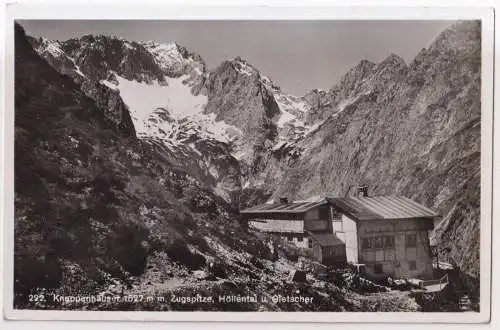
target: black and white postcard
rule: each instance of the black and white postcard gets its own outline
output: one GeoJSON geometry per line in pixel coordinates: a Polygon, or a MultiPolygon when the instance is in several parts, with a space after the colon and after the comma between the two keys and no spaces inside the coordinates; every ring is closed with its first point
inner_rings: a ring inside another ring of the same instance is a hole
{"type": "Polygon", "coordinates": [[[7,318],[29,319],[297,321],[296,312],[301,312],[300,321],[332,322],[401,321],[400,311],[408,322],[486,322],[490,315],[493,95],[493,13],[491,9],[375,9],[339,10],[251,8],[247,11],[199,10],[191,16],[174,8],[146,8],[137,13],[126,6],[93,19],[96,4],[63,11],[40,7],[11,7],[7,70],[6,147],[4,210],[6,259],[5,300],[7,318]]]}

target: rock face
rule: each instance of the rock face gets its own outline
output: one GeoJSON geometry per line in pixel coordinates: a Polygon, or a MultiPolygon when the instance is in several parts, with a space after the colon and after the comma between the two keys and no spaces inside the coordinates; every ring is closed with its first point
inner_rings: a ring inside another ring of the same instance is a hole
{"type": "Polygon", "coordinates": [[[272,119],[279,114],[279,109],[272,95],[264,86],[261,80],[260,73],[252,67],[246,62],[240,59],[231,61],[227,61],[223,63],[211,73],[205,85],[209,101],[205,109],[206,113],[215,113],[218,119],[227,121],[228,123],[240,128],[245,136],[250,136],[255,135],[253,130],[263,130],[271,141],[277,133],[273,130],[272,119]]]}
{"type": "Polygon", "coordinates": [[[88,35],[78,39],[71,39],[62,43],[62,50],[75,60],[76,64],[80,67],[83,74],[92,77],[93,80],[99,80],[106,79],[109,71],[113,71],[130,80],[146,81],[156,79],[161,81],[164,80],[164,73],[160,66],[155,60],[152,54],[142,45],[134,42],[130,43],[116,38],[112,38],[104,36],[96,36],[88,35]]]}
{"type": "MultiPolygon", "coordinates": [[[[85,95],[96,101],[98,107],[104,113],[106,120],[110,121],[122,134],[129,136],[135,136],[136,133],[127,107],[121,99],[118,92],[100,83],[92,76],[81,71],[80,65],[89,65],[84,63],[85,61],[80,58],[79,62],[63,50],[68,47],[66,43],[62,43],[41,38],[37,39],[27,37],[33,47],[39,55],[46,59],[48,63],[60,73],[71,78],[73,81],[85,95]]],[[[69,43],[73,44],[75,40],[70,40],[69,43]]],[[[91,70],[91,73],[95,71],[91,70]]]]}
{"type": "MultiPolygon", "coordinates": [[[[245,61],[238,58],[234,60],[224,62],[218,67],[212,71],[204,85],[202,93],[206,93],[208,100],[205,110],[206,113],[214,113],[217,120],[221,120],[239,129],[241,133],[232,145],[232,153],[239,162],[243,181],[247,183],[251,182],[251,178],[258,169],[260,160],[272,147],[277,139],[278,131],[276,124],[280,111],[272,93],[265,85],[259,72],[245,61]]],[[[234,202],[240,202],[239,198],[234,202]]]]}
{"type": "Polygon", "coordinates": [[[206,102],[205,97],[192,95],[199,91],[206,76],[206,68],[203,59],[198,55],[189,52],[183,47],[175,43],[159,44],[151,41],[138,43],[110,37],[88,35],[78,39],[71,39],[63,42],[30,38],[31,43],[36,51],[55,69],[62,74],[71,78],[87,96],[94,100],[105,116],[111,122],[121,131],[130,136],[136,136],[145,141],[160,147],[169,163],[180,168],[186,168],[199,180],[228,200],[232,199],[235,191],[241,189],[239,163],[231,156],[227,143],[237,131],[226,133],[232,127],[215,121],[212,116],[199,116],[206,102]],[[184,104],[191,97],[195,103],[184,104]],[[200,107],[196,113],[191,107],[200,107]],[[192,113],[182,116],[184,110],[192,113]],[[143,101],[152,100],[151,105],[143,101]]]}

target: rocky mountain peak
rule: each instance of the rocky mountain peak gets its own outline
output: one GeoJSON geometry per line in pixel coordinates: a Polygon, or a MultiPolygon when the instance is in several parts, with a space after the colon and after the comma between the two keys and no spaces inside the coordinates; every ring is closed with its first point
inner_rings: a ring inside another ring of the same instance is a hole
{"type": "Polygon", "coordinates": [[[373,74],[366,85],[367,91],[378,92],[386,90],[389,85],[397,83],[401,80],[406,78],[406,74],[408,73],[408,67],[404,61],[403,58],[395,54],[391,54],[388,56],[373,69],[373,74]]]}
{"type": "Polygon", "coordinates": [[[350,80],[357,79],[361,79],[365,78],[368,74],[370,74],[374,67],[376,67],[376,64],[368,60],[364,59],[360,61],[355,65],[345,74],[344,74],[340,80],[342,82],[346,82],[350,80]]]}
{"type": "Polygon", "coordinates": [[[367,88],[366,85],[375,72],[376,64],[363,58],[345,74],[340,78],[339,82],[327,91],[312,91],[306,94],[305,98],[311,107],[311,111],[308,112],[307,117],[307,123],[312,124],[320,122],[324,120],[329,116],[339,111],[343,104],[349,103],[349,101],[363,89],[367,88]]]}
{"type": "Polygon", "coordinates": [[[461,21],[453,24],[447,29],[440,33],[430,46],[429,51],[440,51],[451,52],[455,54],[460,53],[469,53],[475,50],[474,44],[480,41],[481,33],[481,25],[480,21],[461,21]]]}
{"type": "Polygon", "coordinates": [[[83,73],[88,76],[93,80],[97,81],[105,79],[110,70],[129,80],[145,81],[148,82],[155,80],[164,81],[166,75],[162,68],[157,62],[154,56],[141,44],[134,42],[130,42],[114,37],[101,35],[97,36],[88,35],[80,38],[75,38],[62,42],[62,48],[68,56],[72,57],[83,73]]]}
{"type": "Polygon", "coordinates": [[[403,58],[400,56],[393,53],[392,53],[388,56],[381,62],[377,66],[377,68],[381,68],[389,66],[398,67],[405,67],[407,66],[403,58]]]}
{"type": "Polygon", "coordinates": [[[210,73],[208,80],[205,85],[209,100],[209,104],[207,104],[206,112],[212,112],[217,114],[219,118],[233,122],[236,126],[244,129],[249,128],[253,121],[255,126],[258,123],[253,120],[247,121],[240,121],[242,112],[258,120],[265,118],[269,119],[276,115],[279,111],[270,93],[262,82],[261,77],[259,72],[245,61],[237,58],[233,60],[225,61],[210,73]],[[268,103],[269,107],[263,104],[268,103]],[[227,116],[223,115],[227,112],[227,116]]]}
{"type": "Polygon", "coordinates": [[[242,57],[237,56],[237,57],[231,60],[227,61],[229,64],[228,68],[230,68],[236,71],[238,75],[241,75],[252,78],[252,79],[256,79],[260,78],[260,72],[255,68],[246,60],[241,58],[242,57]]]}
{"type": "Polygon", "coordinates": [[[149,41],[141,44],[154,56],[156,62],[169,77],[176,77],[188,74],[192,71],[194,71],[199,75],[203,74],[206,70],[206,65],[203,59],[198,55],[190,52],[184,47],[175,42],[171,42],[165,44],[149,41]]]}
{"type": "Polygon", "coordinates": [[[366,71],[372,69],[375,65],[375,63],[366,59],[361,59],[357,64],[352,67],[349,71],[366,71]]]}
{"type": "MultiPolygon", "coordinates": [[[[42,38],[38,39],[32,38],[27,38],[36,52],[43,58],[59,73],[70,78],[80,89],[86,96],[94,100],[97,106],[105,116],[106,120],[111,123],[119,131],[123,134],[129,136],[135,136],[135,130],[127,107],[123,102],[118,91],[110,85],[101,84],[99,80],[94,80],[102,76],[105,79],[116,80],[114,70],[109,70],[106,72],[102,72],[96,77],[92,75],[93,70],[84,73],[73,56],[78,56],[85,52],[85,48],[96,43],[102,45],[112,43],[116,48],[118,39],[104,36],[98,36],[96,37],[88,35],[78,39],[71,39],[65,42],[55,41],[42,38]]],[[[79,63],[85,63],[84,60],[79,63]]]]}
{"type": "MultiPolygon", "coordinates": [[[[481,26],[480,21],[465,21],[454,24],[438,35],[428,48],[423,48],[411,63],[410,67],[416,71],[433,76],[435,76],[439,71],[447,69],[444,67],[451,61],[457,58],[464,63],[462,70],[469,71],[480,72],[481,66],[481,26]],[[472,61],[466,61],[471,58],[475,60],[472,61]]],[[[414,78],[416,83],[421,83],[424,77],[417,75],[414,78]]]]}
{"type": "Polygon", "coordinates": [[[373,69],[377,66],[374,63],[367,60],[361,60],[351,69],[344,75],[341,78],[338,84],[332,88],[331,92],[337,90],[346,96],[349,91],[356,88],[373,73],[373,69]]]}

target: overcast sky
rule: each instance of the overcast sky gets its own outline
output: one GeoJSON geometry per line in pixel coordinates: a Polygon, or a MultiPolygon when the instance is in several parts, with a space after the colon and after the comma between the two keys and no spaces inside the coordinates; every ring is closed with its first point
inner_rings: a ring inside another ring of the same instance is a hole
{"type": "Polygon", "coordinates": [[[99,34],[112,35],[135,41],[147,41],[168,42],[175,41],[203,57],[209,68],[214,68],[224,60],[240,56],[273,80],[286,92],[297,95],[302,95],[314,88],[328,89],[334,85],[345,72],[362,59],[379,62],[392,53],[400,55],[408,64],[422,48],[427,47],[438,34],[453,23],[452,21],[152,21],[140,20],[130,21],[110,20],[104,21],[46,20],[19,21],[29,35],[37,37],[42,36],[50,39],[63,40],[88,34],[99,34]]]}

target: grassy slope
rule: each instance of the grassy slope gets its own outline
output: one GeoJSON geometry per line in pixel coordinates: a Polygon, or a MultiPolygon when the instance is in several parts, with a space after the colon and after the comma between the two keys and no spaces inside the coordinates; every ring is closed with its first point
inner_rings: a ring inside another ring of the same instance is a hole
{"type": "MultiPolygon", "coordinates": [[[[16,26],[16,73],[15,208],[15,261],[16,291],[22,304],[25,295],[35,287],[56,288],[77,277],[64,275],[76,272],[81,275],[81,283],[68,283],[67,288],[83,286],[90,291],[108,285],[110,276],[122,280],[132,275],[139,275],[144,272],[149,254],[170,249],[171,258],[191,260],[204,241],[202,237],[212,230],[222,234],[238,226],[237,222],[229,221],[229,209],[224,202],[199,186],[189,175],[171,167],[152,146],[146,145],[135,139],[120,136],[93,103],[66,77],[60,75],[34,53],[21,28],[16,26]],[[188,243],[192,245],[192,252],[187,249],[188,243]]],[[[198,264],[204,264],[204,258],[198,256],[198,264]]]]}

